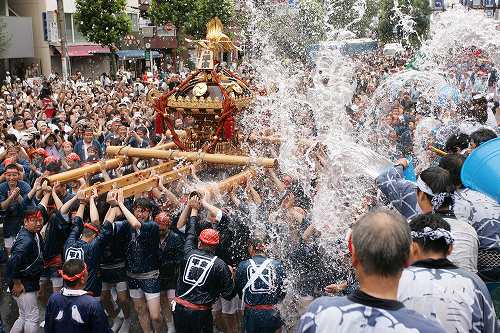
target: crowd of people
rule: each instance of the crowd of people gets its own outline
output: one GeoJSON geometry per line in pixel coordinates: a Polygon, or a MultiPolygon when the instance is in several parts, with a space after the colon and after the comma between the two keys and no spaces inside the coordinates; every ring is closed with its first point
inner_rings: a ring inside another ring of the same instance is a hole
{"type": "MultiPolygon", "coordinates": [[[[248,332],[275,331],[284,324],[276,309],[286,294],[286,275],[299,277],[294,282],[303,295],[311,298],[322,294],[327,282],[327,267],[322,268],[320,251],[307,218],[311,205],[297,182],[269,171],[265,179],[240,188],[234,187],[227,198],[214,197],[195,186],[199,181],[195,167],[190,175],[166,186],[158,176],[158,186],[151,192],[124,199],[120,191],[112,191],[108,196],[85,192],[86,187],[160,164],[160,160],[132,160],[113,170],[105,170],[105,146],[120,145],[143,148],[154,147],[170,141],[168,136],[155,134],[154,111],[146,97],[150,89],[170,90],[162,82],[120,79],[112,82],[105,74],[97,81],[84,80],[77,72],[68,83],[54,77],[37,89],[16,80],[3,86],[0,107],[3,115],[2,148],[2,212],[7,285],[18,306],[19,316],[11,328],[11,332],[36,332],[42,324],[46,332],[58,332],[63,330],[128,332],[135,327],[131,319],[135,309],[141,331],[184,332],[211,331],[213,325],[222,332],[238,332],[242,320],[248,332]],[[268,258],[269,234],[250,233],[250,209],[256,211],[259,219],[275,218],[275,234],[290,234],[286,259],[276,260],[268,258]],[[45,177],[94,163],[100,164],[100,173],[65,183],[47,184],[45,177]],[[53,295],[48,298],[39,298],[40,294],[53,295]],[[45,310],[45,318],[40,318],[40,310],[45,310]],[[215,325],[212,320],[212,309],[215,315],[215,325]]],[[[175,121],[176,128],[183,129],[187,123],[175,121]]]]}
{"type": "MultiPolygon", "coordinates": [[[[5,282],[20,312],[10,332],[129,332],[135,329],[145,332],[276,332],[294,329],[303,333],[353,330],[357,332],[499,332],[494,305],[486,284],[500,281],[500,204],[486,194],[464,187],[460,175],[465,158],[481,145],[497,137],[499,111],[496,72],[491,63],[478,63],[478,50],[472,50],[464,62],[450,69],[462,94],[464,116],[444,140],[431,142],[446,151],[446,157],[431,156],[432,164],[423,168],[413,181],[404,178],[414,155],[416,127],[434,111],[424,112],[416,91],[401,92],[395,100],[388,103],[389,115],[382,120],[390,127],[389,137],[397,144],[400,159],[376,178],[381,199],[350,228],[346,243],[353,269],[340,272],[327,265],[336,254],[328,253],[319,241],[321,234],[310,218],[315,196],[307,196],[299,180],[278,171],[267,170],[241,187],[233,187],[225,197],[206,191],[201,180],[208,171],[192,167],[191,174],[167,184],[158,175],[154,190],[128,197],[118,188],[102,194],[86,188],[160,164],[161,160],[133,158],[108,171],[104,162],[107,146],[155,147],[169,142],[170,136],[155,132],[155,111],[146,97],[152,89],[170,90],[183,79],[176,75],[158,79],[146,77],[135,80],[120,71],[114,81],[104,74],[97,80],[85,80],[78,72],[65,82],[55,76],[36,87],[22,80],[6,80],[1,88],[0,111],[1,132],[0,137],[0,210],[3,223],[5,282]],[[91,164],[100,164],[99,172],[66,182],[47,183],[46,177],[91,164]],[[303,316],[297,322],[285,322],[282,313],[285,296],[287,309],[303,316]],[[276,236],[282,240],[277,251],[276,236]]],[[[365,123],[371,97],[383,78],[403,70],[411,54],[391,58],[377,53],[359,58],[363,63],[356,75],[357,90],[348,112],[354,125],[365,123]]],[[[184,129],[192,125],[186,118],[174,122],[176,129],[184,129]]],[[[327,153],[315,154],[325,169],[329,164],[327,153]]]]}

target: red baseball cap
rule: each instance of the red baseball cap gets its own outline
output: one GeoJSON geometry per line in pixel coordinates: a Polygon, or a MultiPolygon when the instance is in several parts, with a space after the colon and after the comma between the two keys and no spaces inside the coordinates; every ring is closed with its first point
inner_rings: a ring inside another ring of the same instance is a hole
{"type": "Polygon", "coordinates": [[[216,246],[219,244],[220,240],[218,231],[210,228],[208,229],[204,229],[201,233],[199,237],[199,240],[204,244],[211,246],[216,246]]]}

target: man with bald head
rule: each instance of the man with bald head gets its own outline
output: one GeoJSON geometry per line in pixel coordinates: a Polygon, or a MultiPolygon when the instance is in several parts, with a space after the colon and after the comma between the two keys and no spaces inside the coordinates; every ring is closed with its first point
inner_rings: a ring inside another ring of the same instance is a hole
{"type": "Polygon", "coordinates": [[[392,211],[386,210],[375,210],[364,215],[352,228],[350,243],[350,249],[352,257],[352,264],[356,271],[360,289],[346,297],[322,297],[315,300],[309,307],[307,312],[302,316],[297,332],[304,333],[327,332],[344,332],[348,330],[353,333],[370,332],[412,332],[439,333],[446,332],[437,323],[430,321],[414,311],[406,309],[402,303],[397,301],[397,293],[400,276],[409,259],[411,240],[409,225],[402,216],[392,211]]]}

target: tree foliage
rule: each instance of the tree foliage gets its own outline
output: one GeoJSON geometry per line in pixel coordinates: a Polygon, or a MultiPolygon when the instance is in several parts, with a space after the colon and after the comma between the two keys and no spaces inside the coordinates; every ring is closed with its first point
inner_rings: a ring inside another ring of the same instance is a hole
{"type": "Polygon", "coordinates": [[[129,17],[125,10],[127,4],[127,0],[76,0],[76,7],[75,20],[79,23],[80,31],[89,41],[103,45],[108,46],[113,50],[116,44],[122,40],[124,36],[131,32],[131,22],[129,17]]]}
{"type": "Polygon", "coordinates": [[[206,34],[206,25],[209,20],[216,16],[226,25],[230,23],[234,13],[234,0],[195,0],[195,8],[193,14],[188,19],[185,26],[187,34],[196,38],[203,38],[206,34]]]}
{"type": "Polygon", "coordinates": [[[212,18],[217,16],[221,20],[223,24],[228,24],[231,20],[234,14],[234,0],[152,0],[149,10],[149,15],[155,25],[159,25],[168,22],[172,22],[177,28],[177,36],[188,35],[197,38],[203,38],[206,33],[206,24],[212,18]]]}
{"type": "Polygon", "coordinates": [[[433,13],[428,0],[380,0],[378,32],[379,38],[382,42],[390,42],[401,41],[403,38],[405,33],[399,23],[400,19],[395,13],[395,9],[394,4],[396,3],[402,14],[412,18],[414,24],[413,29],[414,31],[410,34],[407,42],[411,43],[413,45],[419,45],[420,43],[428,34],[430,26],[430,14],[433,13]]]}
{"type": "Polygon", "coordinates": [[[156,25],[160,25],[169,22],[173,23],[176,27],[178,32],[183,28],[186,21],[189,16],[193,15],[195,6],[195,1],[189,0],[152,0],[149,8],[148,15],[152,21],[156,25]]]}
{"type": "Polygon", "coordinates": [[[306,56],[306,52],[307,46],[317,43],[324,39],[326,31],[324,21],[325,13],[325,9],[321,0],[300,0],[294,7],[282,6],[267,6],[262,10],[266,11],[266,15],[261,16],[262,21],[258,22],[259,30],[266,32],[270,42],[274,43],[279,51],[286,57],[305,60],[306,56]]]}
{"type": "Polygon", "coordinates": [[[285,4],[274,6],[268,2],[263,2],[260,8],[265,13],[259,28],[268,34],[270,41],[275,43],[279,51],[292,58],[306,60],[307,50],[313,45],[328,38],[335,37],[337,33],[349,30],[354,37],[370,37],[376,29],[376,21],[378,14],[378,0],[368,0],[364,1],[354,0],[297,0],[292,7],[285,4]]]}
{"type": "Polygon", "coordinates": [[[357,0],[324,0],[325,6],[330,9],[328,16],[328,23],[335,29],[347,29],[352,32],[358,37],[365,37],[370,35],[374,28],[373,23],[378,14],[378,0],[367,0],[364,2],[357,0]],[[362,4],[365,5],[363,11],[362,8],[362,4]]]}

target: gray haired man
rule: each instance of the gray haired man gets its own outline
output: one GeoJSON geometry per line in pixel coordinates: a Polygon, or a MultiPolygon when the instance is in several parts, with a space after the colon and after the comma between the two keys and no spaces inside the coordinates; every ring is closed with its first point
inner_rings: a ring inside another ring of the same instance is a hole
{"type": "Polygon", "coordinates": [[[386,210],[376,210],[365,215],[353,226],[351,235],[352,249],[352,264],[355,270],[361,288],[347,297],[322,297],[314,301],[309,307],[307,312],[302,316],[297,332],[303,333],[328,332],[382,332],[410,332],[441,333],[446,331],[436,323],[411,310],[406,309],[402,303],[397,301],[397,293],[400,276],[409,259],[411,240],[410,229],[404,218],[397,213],[386,210]]]}

